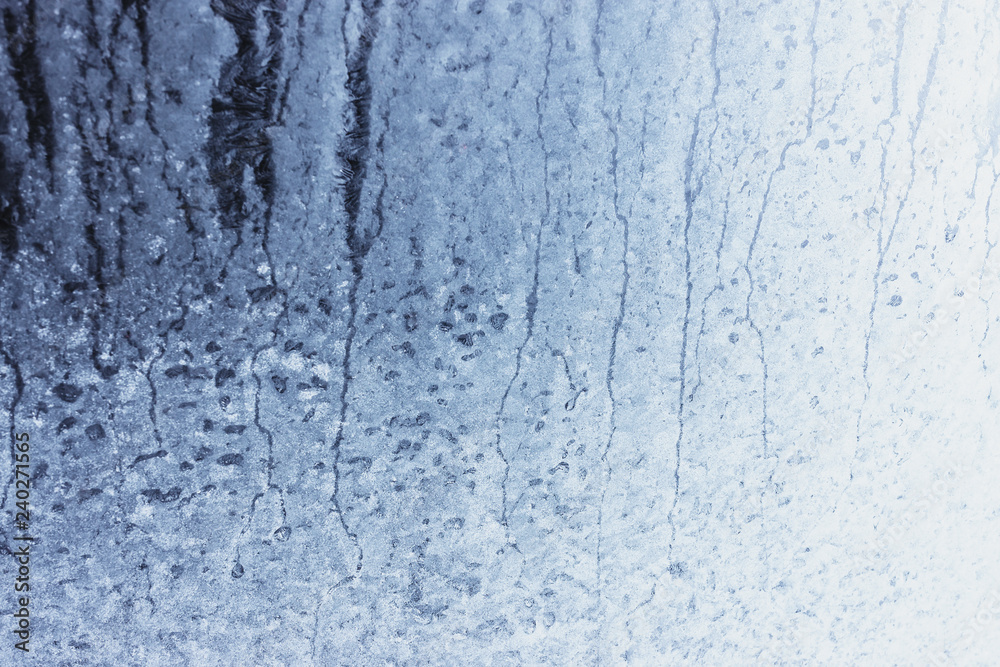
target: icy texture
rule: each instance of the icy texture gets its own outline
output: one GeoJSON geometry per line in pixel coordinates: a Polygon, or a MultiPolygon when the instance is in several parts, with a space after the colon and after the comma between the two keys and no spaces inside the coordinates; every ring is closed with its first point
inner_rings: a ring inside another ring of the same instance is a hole
{"type": "MultiPolygon", "coordinates": [[[[30,432],[33,450],[32,654],[0,646],[1,660],[40,665],[494,665],[989,664],[1000,628],[997,360],[998,223],[992,221],[1000,144],[1000,7],[997,2],[559,2],[351,0],[20,1],[4,0],[0,56],[0,397],[5,433],[30,432]]],[[[3,640],[12,645],[13,558],[2,566],[3,640]]],[[[5,471],[4,542],[12,550],[13,478],[5,471]]]]}

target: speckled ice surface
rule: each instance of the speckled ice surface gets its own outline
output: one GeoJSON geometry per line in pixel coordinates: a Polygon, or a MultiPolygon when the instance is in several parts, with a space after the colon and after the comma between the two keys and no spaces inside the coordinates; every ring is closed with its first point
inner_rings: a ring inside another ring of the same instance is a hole
{"type": "Polygon", "coordinates": [[[0,407],[3,419],[1,552],[15,551],[14,434],[31,434],[31,653],[14,649],[16,560],[5,554],[0,569],[0,665],[990,665],[1000,650],[1000,463],[997,382],[1000,207],[1000,2],[980,0],[593,2],[357,0],[3,0],[0,58],[0,407]]]}

